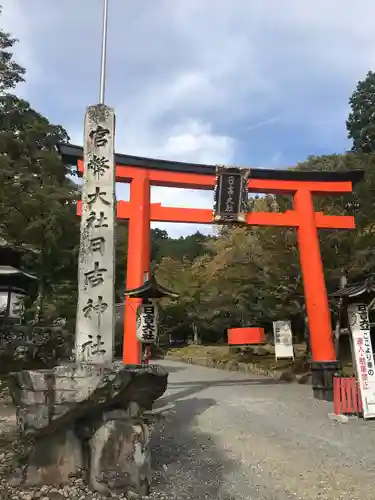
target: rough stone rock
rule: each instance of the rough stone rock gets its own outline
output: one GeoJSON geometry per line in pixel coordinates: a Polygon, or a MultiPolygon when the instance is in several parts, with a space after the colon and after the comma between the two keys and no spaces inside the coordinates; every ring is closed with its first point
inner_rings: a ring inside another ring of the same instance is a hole
{"type": "Polygon", "coordinates": [[[278,379],[279,381],[288,382],[292,382],[296,380],[296,376],[295,374],[288,371],[282,371],[278,379]]]}
{"type": "Polygon", "coordinates": [[[22,434],[33,441],[29,454],[23,458],[21,465],[12,480],[28,486],[67,484],[72,477],[83,476],[95,491],[107,494],[114,492],[126,493],[129,489],[143,495],[148,493],[151,471],[150,448],[150,418],[147,414],[154,403],[166,390],[168,374],[161,366],[124,366],[119,363],[111,366],[98,366],[83,364],[70,364],[58,366],[47,370],[28,370],[10,374],[10,394],[17,410],[17,423],[22,434]]]}
{"type": "Polygon", "coordinates": [[[148,495],[151,478],[151,456],[149,448],[149,434],[148,427],[141,422],[135,425],[123,419],[115,419],[108,421],[98,429],[89,441],[90,453],[90,470],[89,481],[91,488],[104,494],[112,492],[120,492],[130,488],[140,495],[148,495]]]}
{"type": "Polygon", "coordinates": [[[299,384],[311,384],[312,382],[312,377],[311,373],[305,373],[296,376],[296,379],[299,384]]]}
{"type": "Polygon", "coordinates": [[[83,466],[83,459],[82,446],[80,441],[73,430],[68,428],[53,434],[45,436],[41,439],[35,442],[27,461],[27,466],[24,471],[24,475],[22,483],[27,486],[48,485],[55,485],[68,483],[72,476],[76,476],[78,471],[82,470],[83,466]]]}
{"type": "Polygon", "coordinates": [[[329,413],[328,416],[331,421],[335,422],[344,423],[348,423],[349,421],[349,417],[343,414],[339,414],[329,413]]]}
{"type": "Polygon", "coordinates": [[[269,350],[263,346],[248,346],[246,349],[246,351],[254,355],[259,356],[264,356],[269,355],[269,350]]]}

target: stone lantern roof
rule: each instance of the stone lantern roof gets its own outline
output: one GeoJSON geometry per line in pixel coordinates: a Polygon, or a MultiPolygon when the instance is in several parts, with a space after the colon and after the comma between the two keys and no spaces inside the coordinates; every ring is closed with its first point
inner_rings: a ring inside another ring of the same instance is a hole
{"type": "Polygon", "coordinates": [[[365,297],[368,298],[375,295],[375,275],[369,275],[360,280],[355,281],[347,284],[332,294],[331,296],[335,298],[350,300],[357,300],[361,297],[365,297]]]}
{"type": "Polygon", "coordinates": [[[32,284],[39,279],[35,276],[26,272],[21,269],[21,258],[23,254],[27,252],[38,253],[36,250],[26,245],[14,245],[10,243],[2,237],[0,235],[0,286],[11,286],[17,288],[24,289],[26,292],[32,284]]]}
{"type": "Polygon", "coordinates": [[[151,276],[150,279],[146,280],[142,285],[134,289],[125,290],[124,295],[133,298],[140,298],[145,300],[150,299],[157,299],[165,297],[177,298],[179,295],[172,291],[159,284],[154,276],[151,276]]]}
{"type": "Polygon", "coordinates": [[[32,275],[12,266],[4,265],[0,265],[0,285],[4,284],[5,280],[9,284],[13,284],[13,286],[27,289],[30,284],[38,280],[36,276],[32,275]]]}

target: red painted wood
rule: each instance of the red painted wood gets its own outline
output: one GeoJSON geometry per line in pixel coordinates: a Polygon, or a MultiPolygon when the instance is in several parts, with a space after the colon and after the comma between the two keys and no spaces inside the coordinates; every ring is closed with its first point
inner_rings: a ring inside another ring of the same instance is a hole
{"type": "MultiPolygon", "coordinates": [[[[172,207],[165,207],[158,203],[151,203],[151,220],[161,222],[189,223],[202,224],[212,224],[212,210],[208,209],[203,209],[172,207]]],[[[256,212],[247,214],[247,225],[290,227],[298,227],[299,221],[295,211],[290,210],[283,213],[270,213],[256,212]]],[[[326,215],[321,212],[315,212],[315,220],[317,229],[355,229],[355,219],[351,216],[334,216],[326,215]]],[[[119,200],[117,204],[117,218],[128,220],[131,216],[131,204],[127,201],[119,200]]],[[[81,216],[81,201],[77,201],[77,215],[81,216]]]]}
{"type": "Polygon", "coordinates": [[[297,232],[300,259],[304,288],[312,354],[313,361],[321,362],[332,361],[336,361],[336,353],[332,335],[331,318],[328,303],[328,299],[321,256],[318,232],[316,225],[314,205],[312,195],[310,190],[302,189],[294,194],[294,205],[295,209],[298,213],[300,223],[297,232]]]}
{"type": "MultiPolygon", "coordinates": [[[[134,208],[134,210],[129,222],[127,271],[126,282],[127,289],[135,289],[143,284],[145,272],[149,273],[150,259],[150,188],[147,171],[142,169],[143,177],[138,177],[131,183],[130,192],[130,202],[134,208]]],[[[141,364],[141,346],[136,337],[136,312],[141,300],[134,298],[126,297],[125,305],[124,328],[123,355],[124,364],[141,364]]]]}
{"type": "Polygon", "coordinates": [[[359,386],[355,377],[334,377],[334,414],[338,415],[342,414],[347,415],[361,415],[363,411],[361,395],[359,386]]]}
{"type": "MultiPolygon", "coordinates": [[[[189,189],[214,190],[215,182],[215,175],[203,175],[191,173],[175,172],[147,169],[137,167],[120,165],[116,165],[116,181],[124,183],[130,182],[137,177],[142,176],[142,172],[147,171],[149,180],[151,185],[167,187],[173,187],[189,189]]],[[[291,181],[267,179],[253,179],[249,178],[249,191],[256,193],[293,193],[301,189],[306,189],[316,194],[328,195],[326,193],[333,193],[338,194],[352,192],[352,181],[291,181]]],[[[78,159],[78,172],[81,176],[83,172],[83,161],[78,159]]]]}
{"type": "Polygon", "coordinates": [[[246,327],[242,328],[236,328],[228,329],[228,345],[254,345],[261,344],[265,343],[264,329],[257,327],[246,327]]]}

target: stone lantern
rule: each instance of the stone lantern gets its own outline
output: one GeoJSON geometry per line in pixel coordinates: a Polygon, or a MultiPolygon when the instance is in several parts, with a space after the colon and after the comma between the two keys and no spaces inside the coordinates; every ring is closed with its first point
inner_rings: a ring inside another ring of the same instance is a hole
{"type": "Polygon", "coordinates": [[[14,324],[20,324],[24,313],[24,300],[26,296],[31,294],[35,284],[38,278],[21,270],[20,265],[22,254],[29,250],[25,247],[19,247],[13,246],[0,237],[0,322],[10,322],[14,324]]]}
{"type": "Polygon", "coordinates": [[[129,290],[125,290],[125,297],[141,299],[142,301],[137,310],[137,314],[136,333],[138,341],[148,349],[144,350],[144,356],[149,357],[149,346],[156,342],[158,331],[158,300],[164,297],[178,298],[178,294],[166,288],[159,284],[154,276],[152,276],[139,287],[129,290]]]}

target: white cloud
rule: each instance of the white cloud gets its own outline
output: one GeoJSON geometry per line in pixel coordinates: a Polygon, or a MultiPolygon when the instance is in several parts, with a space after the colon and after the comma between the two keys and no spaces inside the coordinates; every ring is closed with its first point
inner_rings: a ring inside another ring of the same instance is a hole
{"type": "MultiPolygon", "coordinates": [[[[117,117],[117,151],[137,155],[207,163],[240,163],[274,166],[283,160],[287,165],[319,150],[341,150],[345,141],[345,121],[348,97],[356,84],[375,63],[375,32],[373,25],[375,6],[373,0],[338,0],[306,2],[299,0],[145,0],[140,2],[110,0],[107,102],[115,108],[117,117]]],[[[99,74],[102,0],[66,0],[59,2],[48,0],[3,0],[2,25],[21,40],[16,52],[18,60],[28,68],[28,83],[20,90],[42,113],[66,127],[74,142],[82,143],[82,126],[85,107],[97,101],[99,74]]],[[[210,193],[186,193],[183,197],[179,191],[155,188],[152,199],[167,205],[211,206],[210,193]]],[[[121,189],[121,197],[126,197],[126,190],[121,189]]]]}

